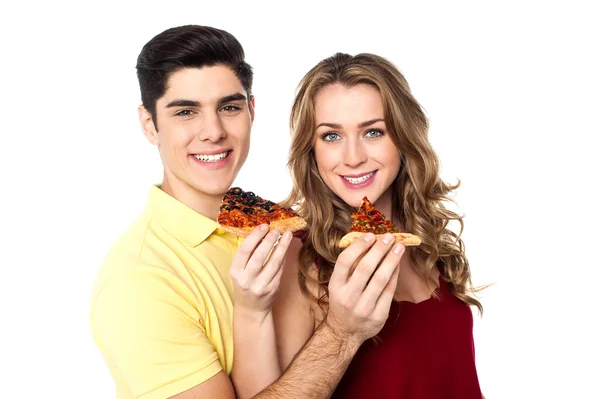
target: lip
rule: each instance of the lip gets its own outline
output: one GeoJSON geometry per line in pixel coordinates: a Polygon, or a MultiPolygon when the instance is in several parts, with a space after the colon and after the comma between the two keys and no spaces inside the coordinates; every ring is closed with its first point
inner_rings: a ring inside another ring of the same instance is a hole
{"type": "Polygon", "coordinates": [[[205,169],[214,170],[223,168],[227,166],[232,158],[231,155],[234,150],[221,150],[217,152],[196,153],[196,155],[213,155],[220,154],[224,152],[228,153],[226,157],[215,162],[207,162],[198,160],[195,156],[195,154],[190,154],[189,157],[195,165],[197,165],[205,169]]]}
{"type": "Polygon", "coordinates": [[[349,175],[340,175],[340,178],[345,185],[347,187],[353,189],[363,188],[369,186],[373,182],[375,177],[377,173],[377,170],[374,171],[365,173],[349,175]],[[372,172],[374,174],[366,180],[360,183],[356,184],[354,184],[345,179],[344,177],[356,178],[361,177],[372,172]]]}

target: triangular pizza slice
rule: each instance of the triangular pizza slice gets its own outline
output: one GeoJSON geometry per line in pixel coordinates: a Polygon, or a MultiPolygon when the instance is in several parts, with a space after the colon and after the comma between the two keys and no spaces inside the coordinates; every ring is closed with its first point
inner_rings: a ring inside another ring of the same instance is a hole
{"type": "Polygon", "coordinates": [[[399,242],[406,246],[417,246],[421,244],[421,240],[418,236],[408,233],[400,232],[398,228],[370,203],[367,197],[364,197],[360,208],[352,214],[353,221],[348,233],[342,237],[339,244],[340,248],[346,248],[355,240],[361,236],[369,232],[375,234],[378,240],[386,233],[391,233],[395,236],[396,242],[399,242]]]}

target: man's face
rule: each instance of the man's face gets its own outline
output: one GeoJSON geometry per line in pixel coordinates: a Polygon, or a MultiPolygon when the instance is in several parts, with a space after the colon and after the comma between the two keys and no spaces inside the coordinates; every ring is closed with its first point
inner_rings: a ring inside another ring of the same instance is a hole
{"type": "Polygon", "coordinates": [[[236,75],[229,67],[219,65],[210,67],[196,68],[184,68],[173,73],[168,80],[166,93],[156,103],[156,127],[152,121],[149,114],[142,106],[140,110],[140,118],[145,135],[151,143],[157,145],[163,162],[165,177],[161,188],[185,203],[196,202],[200,199],[221,198],[230,186],[247,158],[250,144],[250,133],[254,115],[254,99],[247,99],[247,94],[236,75]]]}

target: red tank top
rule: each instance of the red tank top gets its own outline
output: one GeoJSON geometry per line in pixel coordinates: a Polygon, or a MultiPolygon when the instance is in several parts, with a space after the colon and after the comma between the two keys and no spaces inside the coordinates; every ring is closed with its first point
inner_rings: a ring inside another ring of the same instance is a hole
{"type": "Polygon", "coordinates": [[[434,297],[417,304],[406,302],[393,302],[385,326],[379,334],[380,342],[366,341],[356,354],[331,398],[385,399],[390,398],[423,399],[481,399],[481,392],[476,371],[473,336],[473,316],[470,308],[454,296],[448,289],[445,282],[440,276],[439,300],[434,297]]]}

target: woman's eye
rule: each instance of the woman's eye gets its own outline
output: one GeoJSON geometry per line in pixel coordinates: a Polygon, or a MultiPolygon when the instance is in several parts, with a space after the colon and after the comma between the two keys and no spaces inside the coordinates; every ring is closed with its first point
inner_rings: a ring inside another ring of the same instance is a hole
{"type": "Polygon", "coordinates": [[[375,138],[380,137],[384,134],[383,131],[382,131],[378,129],[369,129],[365,134],[366,137],[371,138],[375,138]]]}
{"type": "Polygon", "coordinates": [[[323,140],[328,142],[337,141],[340,137],[341,136],[337,133],[331,132],[327,133],[325,133],[322,137],[323,140]]]}

